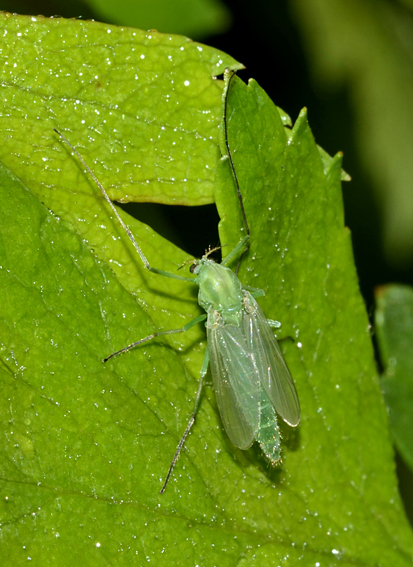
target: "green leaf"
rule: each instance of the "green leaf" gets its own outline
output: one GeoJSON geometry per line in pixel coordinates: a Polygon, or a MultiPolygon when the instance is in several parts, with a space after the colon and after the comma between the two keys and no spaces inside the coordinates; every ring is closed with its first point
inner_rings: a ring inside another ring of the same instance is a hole
{"type": "Polygon", "coordinates": [[[381,383],[389,413],[390,428],[398,449],[408,465],[413,469],[413,442],[411,433],[413,429],[413,357],[412,353],[413,335],[413,288],[398,284],[378,288],[376,295],[377,308],[375,314],[375,322],[381,358],[384,367],[384,371],[381,377],[381,383]]]}
{"type": "MultiPolygon", "coordinates": [[[[211,387],[205,390],[197,420],[164,496],[158,493],[193,406],[206,342],[201,326],[185,334],[159,338],[103,365],[102,357],[159,329],[178,328],[200,313],[194,287],[145,272],[128,239],[116,223],[96,187],[52,131],[53,126],[65,131],[114,198],[195,203],[210,201],[214,187],[223,223],[222,244],[239,239],[238,204],[221,197],[234,189],[227,158],[220,162],[218,147],[222,84],[211,76],[237,64],[224,54],[182,39],[156,35],[157,45],[147,49],[147,75],[139,75],[140,50],[150,41],[146,34],[91,23],[4,17],[9,63],[3,66],[3,129],[1,189],[2,216],[0,258],[3,298],[0,309],[1,395],[1,564],[59,565],[78,564],[235,565],[325,564],[332,565],[410,565],[413,557],[412,539],[398,495],[384,406],[376,376],[367,318],[357,285],[348,231],[344,228],[340,189],[341,162],[335,157],[327,174],[303,113],[288,140],[280,114],[254,80],[248,87],[237,81],[229,102],[229,139],[251,229],[251,249],[241,262],[240,280],[267,292],[260,302],[268,316],[283,322],[282,334],[296,340],[282,343],[302,404],[302,423],[296,431],[283,427],[283,466],[271,470],[257,447],[244,452],[233,447],[223,430],[211,387]],[[169,75],[165,69],[168,40],[182,46],[189,58],[173,61],[169,75]],[[76,58],[78,73],[54,80],[58,70],[76,58]],[[190,76],[190,91],[165,88],[190,76]],[[132,69],[142,79],[142,88],[134,91],[132,69]],[[180,105],[171,106],[162,97],[167,93],[180,105]],[[106,76],[99,68],[111,54],[106,76]]],[[[173,271],[187,259],[185,254],[144,226],[122,213],[153,266],[173,271]]]]}

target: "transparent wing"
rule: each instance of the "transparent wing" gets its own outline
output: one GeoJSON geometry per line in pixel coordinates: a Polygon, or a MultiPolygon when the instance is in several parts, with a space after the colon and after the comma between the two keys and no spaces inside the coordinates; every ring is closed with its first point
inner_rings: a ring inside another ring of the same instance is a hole
{"type": "Polygon", "coordinates": [[[235,446],[244,450],[251,446],[255,438],[259,423],[260,399],[260,382],[254,358],[249,349],[248,339],[245,335],[243,326],[238,327],[231,325],[219,325],[208,328],[208,346],[210,358],[211,371],[219,409],[226,432],[235,446]]]}
{"type": "Polygon", "coordinates": [[[260,381],[275,409],[285,422],[294,427],[300,423],[300,406],[296,389],[292,377],[285,361],[278,343],[264,314],[256,301],[249,293],[245,292],[249,308],[244,313],[243,321],[244,333],[248,338],[249,344],[248,348],[255,358],[255,363],[260,377],[260,381]]]}

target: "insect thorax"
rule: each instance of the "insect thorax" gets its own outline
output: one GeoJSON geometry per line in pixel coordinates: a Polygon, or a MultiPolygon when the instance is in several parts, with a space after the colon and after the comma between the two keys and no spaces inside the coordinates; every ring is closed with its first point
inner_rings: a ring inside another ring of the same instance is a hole
{"type": "Polygon", "coordinates": [[[231,319],[231,313],[240,312],[242,309],[244,296],[242,284],[234,273],[230,269],[204,257],[200,260],[196,269],[197,277],[196,282],[199,286],[199,293],[198,300],[200,305],[209,313],[213,310],[219,312],[228,323],[226,313],[231,319]]]}

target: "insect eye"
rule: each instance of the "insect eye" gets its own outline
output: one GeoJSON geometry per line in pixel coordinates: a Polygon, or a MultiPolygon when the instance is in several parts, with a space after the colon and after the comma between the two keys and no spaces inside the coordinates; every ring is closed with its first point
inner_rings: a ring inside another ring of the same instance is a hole
{"type": "Polygon", "coordinates": [[[190,271],[193,275],[195,272],[195,270],[197,266],[197,264],[195,261],[190,267],[190,271]]]}

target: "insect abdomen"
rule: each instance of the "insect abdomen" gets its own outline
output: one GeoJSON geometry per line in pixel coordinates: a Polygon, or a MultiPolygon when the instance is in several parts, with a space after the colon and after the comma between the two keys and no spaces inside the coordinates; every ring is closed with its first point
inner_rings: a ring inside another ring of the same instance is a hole
{"type": "Polygon", "coordinates": [[[281,436],[274,408],[264,389],[261,388],[260,421],[256,437],[256,439],[259,443],[262,450],[269,461],[274,465],[281,460],[281,436]]]}

